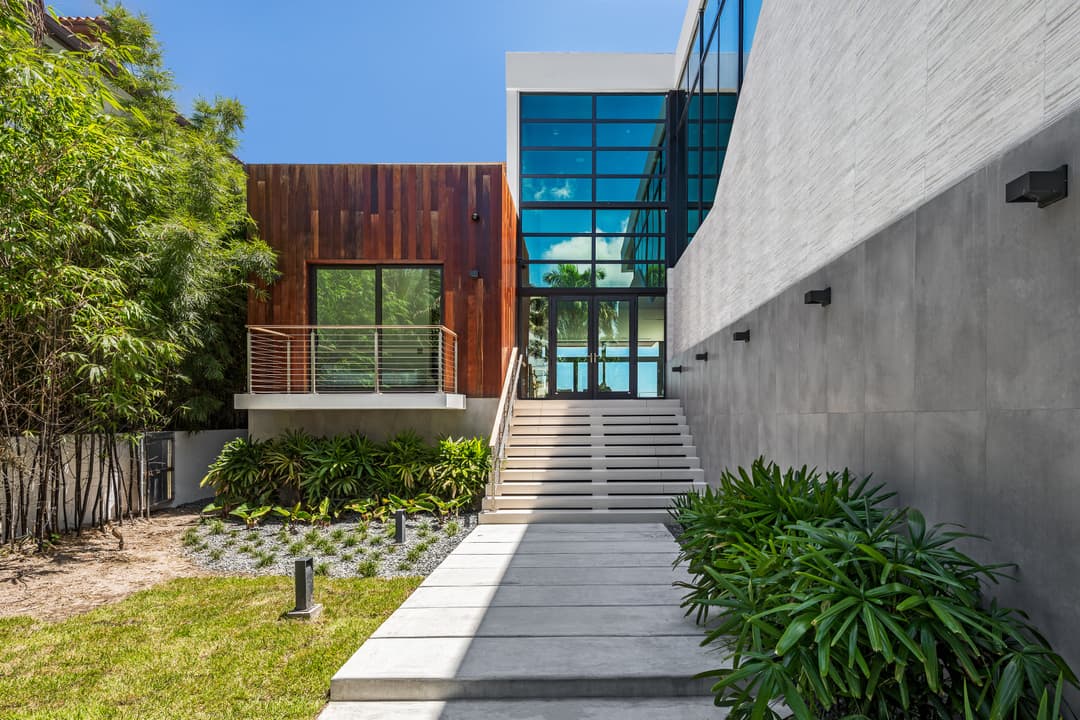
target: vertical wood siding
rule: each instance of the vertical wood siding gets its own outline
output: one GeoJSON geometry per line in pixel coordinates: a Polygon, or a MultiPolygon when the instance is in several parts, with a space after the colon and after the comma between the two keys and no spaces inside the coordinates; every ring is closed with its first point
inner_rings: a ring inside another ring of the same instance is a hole
{"type": "Polygon", "coordinates": [[[248,205],[261,237],[279,254],[280,279],[265,289],[268,297],[249,297],[248,324],[309,325],[309,266],[325,263],[394,263],[437,264],[443,266],[443,323],[458,335],[458,391],[474,397],[498,396],[509,353],[514,343],[517,216],[502,164],[437,165],[269,165],[248,165],[248,205]],[[476,280],[469,276],[474,268],[481,274],[476,280]],[[479,212],[479,222],[471,219],[472,212],[479,212]]]}

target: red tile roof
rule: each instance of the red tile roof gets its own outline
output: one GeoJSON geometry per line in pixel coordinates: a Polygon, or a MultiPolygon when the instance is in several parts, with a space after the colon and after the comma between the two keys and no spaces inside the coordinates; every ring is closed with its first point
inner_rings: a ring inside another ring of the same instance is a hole
{"type": "Polygon", "coordinates": [[[85,16],[73,16],[69,17],[57,17],[59,23],[71,32],[76,35],[92,39],[102,31],[108,29],[108,24],[104,17],[99,16],[95,17],[85,16]]]}

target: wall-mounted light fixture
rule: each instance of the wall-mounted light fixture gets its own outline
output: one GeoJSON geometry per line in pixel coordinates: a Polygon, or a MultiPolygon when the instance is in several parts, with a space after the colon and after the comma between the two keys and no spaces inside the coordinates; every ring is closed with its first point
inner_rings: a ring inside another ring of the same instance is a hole
{"type": "Polygon", "coordinates": [[[827,306],[831,304],[831,286],[820,290],[815,290],[805,293],[804,298],[804,304],[811,305],[816,305],[827,306]]]}
{"type": "Polygon", "coordinates": [[[1068,193],[1068,165],[1063,165],[1053,170],[1047,171],[1031,171],[1007,183],[1006,188],[1006,203],[1038,203],[1038,208],[1044,208],[1066,197],[1068,193]]]}
{"type": "Polygon", "coordinates": [[[481,278],[480,277],[480,273],[479,269],[470,269],[469,274],[470,278],[475,279],[481,278]]]}
{"type": "Polygon", "coordinates": [[[480,216],[479,212],[474,211],[473,213],[472,211],[471,217],[472,221],[476,222],[480,220],[480,216]]]}
{"type": "Polygon", "coordinates": [[[677,366],[672,366],[671,370],[675,373],[681,373],[685,370],[684,366],[680,365],[675,365],[677,366]]]}
{"type": "Polygon", "coordinates": [[[708,352],[703,352],[705,353],[699,353],[695,354],[695,359],[697,360],[704,361],[708,361],[708,352]]]}
{"type": "Polygon", "coordinates": [[[747,329],[743,331],[736,331],[733,335],[733,341],[737,342],[741,342],[748,343],[750,339],[750,331],[751,330],[747,329]]]}

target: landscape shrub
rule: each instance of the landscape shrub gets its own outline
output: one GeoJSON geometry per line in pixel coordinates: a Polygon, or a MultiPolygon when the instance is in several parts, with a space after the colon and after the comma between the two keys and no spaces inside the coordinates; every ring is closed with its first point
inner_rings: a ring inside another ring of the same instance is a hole
{"type": "Polygon", "coordinates": [[[1073,673],[1020,611],[1000,607],[984,595],[987,584],[1006,578],[1002,565],[982,565],[954,547],[957,540],[974,536],[936,526],[929,528],[917,509],[885,507],[892,494],[844,472],[824,475],[803,468],[786,470],[758,458],[749,469],[723,473],[717,488],[677,499],[671,513],[681,529],[679,561],[687,561],[692,578],[683,606],[707,627],[704,643],[723,648],[732,660],[731,667],[702,673],[715,679],[716,704],[729,708],[731,720],[789,717],[805,720],[822,718],[1053,719],[1062,717],[1061,696],[1063,684],[1077,685],[1073,673]]]}
{"type": "Polygon", "coordinates": [[[489,448],[481,438],[441,439],[435,447],[427,444],[415,433],[406,431],[384,443],[376,443],[358,432],[320,439],[302,431],[290,431],[275,439],[262,441],[241,438],[227,443],[201,483],[215,491],[215,503],[211,508],[246,519],[255,511],[262,517],[272,506],[288,525],[298,521],[327,522],[331,513],[345,508],[367,516],[384,517],[396,509],[440,515],[476,505],[482,495],[491,465],[489,448]]]}

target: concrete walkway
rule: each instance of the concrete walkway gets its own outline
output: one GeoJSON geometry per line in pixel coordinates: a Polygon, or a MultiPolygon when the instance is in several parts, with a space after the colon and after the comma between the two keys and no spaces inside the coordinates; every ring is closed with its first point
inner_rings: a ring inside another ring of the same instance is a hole
{"type": "Polygon", "coordinates": [[[490,525],[478,527],[340,669],[331,681],[331,701],[319,720],[380,720],[392,718],[435,720],[578,718],[633,720],[649,718],[719,718],[725,714],[712,705],[708,680],[694,680],[695,673],[722,666],[724,658],[699,646],[703,633],[678,608],[682,590],[671,585],[685,574],[672,568],[677,548],[669,532],[661,524],[589,525],[490,525]]]}

